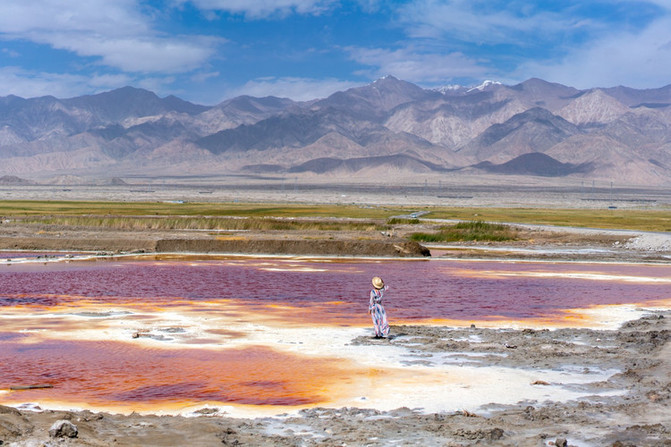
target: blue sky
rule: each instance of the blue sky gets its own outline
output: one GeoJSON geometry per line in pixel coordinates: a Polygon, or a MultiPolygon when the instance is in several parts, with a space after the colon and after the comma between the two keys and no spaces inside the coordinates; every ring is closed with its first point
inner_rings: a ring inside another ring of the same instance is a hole
{"type": "Polygon", "coordinates": [[[256,96],[272,95],[301,100],[327,96],[335,91],[366,84],[387,74],[427,87],[457,84],[473,86],[487,79],[513,84],[535,77],[579,88],[622,86],[653,88],[671,84],[671,0],[627,1],[410,0],[402,1],[360,0],[7,0],[0,2],[0,97],[12,94],[26,98],[47,95],[64,98],[101,92],[128,85],[149,89],[164,97],[171,94],[201,104],[213,104],[244,93],[256,96]]]}

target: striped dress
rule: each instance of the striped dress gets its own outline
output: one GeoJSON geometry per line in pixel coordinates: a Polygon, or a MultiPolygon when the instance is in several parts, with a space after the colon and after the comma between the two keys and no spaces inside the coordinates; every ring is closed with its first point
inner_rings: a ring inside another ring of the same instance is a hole
{"type": "Polygon", "coordinates": [[[388,287],[386,286],[382,289],[372,289],[370,293],[369,309],[374,326],[375,334],[376,337],[386,337],[389,333],[390,328],[387,319],[386,312],[382,304],[383,293],[388,287]]]}

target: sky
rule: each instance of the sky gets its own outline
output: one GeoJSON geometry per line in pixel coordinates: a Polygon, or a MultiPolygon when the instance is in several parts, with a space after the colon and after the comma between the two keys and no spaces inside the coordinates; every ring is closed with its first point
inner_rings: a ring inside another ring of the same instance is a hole
{"type": "Polygon", "coordinates": [[[488,79],[512,85],[534,77],[582,89],[623,85],[636,88],[656,88],[671,84],[671,0],[626,1],[622,0],[388,0],[0,0],[0,96],[15,95],[26,98],[50,95],[62,98],[98,93],[129,85],[150,90],[161,96],[174,95],[197,104],[212,105],[239,95],[274,96],[303,100],[326,97],[333,92],[364,85],[388,74],[427,88],[451,85],[475,86],[488,79]]]}

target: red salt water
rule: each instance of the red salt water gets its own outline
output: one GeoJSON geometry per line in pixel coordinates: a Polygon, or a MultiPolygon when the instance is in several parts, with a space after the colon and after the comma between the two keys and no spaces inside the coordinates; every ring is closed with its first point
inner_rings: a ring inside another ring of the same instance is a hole
{"type": "Polygon", "coordinates": [[[369,321],[366,313],[371,276],[381,275],[390,287],[385,304],[391,316],[397,321],[427,321],[439,319],[476,320],[495,318],[528,319],[552,317],[560,310],[610,304],[643,303],[671,298],[671,266],[659,265],[446,261],[343,261],[246,259],[242,260],[182,262],[106,262],[4,267],[0,270],[0,307],[21,305],[52,306],[84,300],[105,304],[118,304],[140,302],[166,306],[179,302],[193,303],[229,299],[266,313],[271,305],[288,306],[302,310],[292,317],[305,323],[358,324],[369,321]]]}
{"type": "Polygon", "coordinates": [[[450,261],[446,260],[379,261],[309,260],[254,258],[186,261],[105,261],[62,264],[1,266],[0,275],[0,389],[29,384],[53,384],[54,388],[0,394],[0,402],[64,402],[73,404],[138,410],[210,402],[230,404],[296,406],[323,404],[333,398],[334,390],[344,383],[351,383],[372,372],[344,359],[303,356],[299,351],[281,352],[265,346],[226,347],[224,341],[247,336],[226,326],[210,330],[188,347],[147,345],[124,339],[101,341],[59,339],[59,333],[82,333],[113,315],[103,310],[137,309],[137,313],[116,316],[123,321],[150,319],[157,314],[186,312],[207,318],[250,319],[286,327],[343,326],[370,325],[367,309],[371,276],[382,276],[390,287],[384,301],[392,324],[446,320],[476,321],[489,320],[549,320],[562,318],[566,310],[613,304],[671,304],[671,266],[656,265],[450,261]],[[214,341],[220,345],[205,348],[214,341]]]}
{"type": "Polygon", "coordinates": [[[134,349],[121,342],[64,341],[60,340],[28,345],[5,341],[0,356],[0,378],[10,386],[20,384],[54,384],[54,389],[35,389],[9,395],[8,401],[61,400],[67,401],[73,399],[91,406],[104,406],[112,404],[118,408],[134,410],[163,405],[193,404],[199,402],[221,402],[250,405],[274,405],[291,406],[313,404],[326,401],[331,397],[325,394],[327,387],[353,373],[338,365],[337,359],[314,359],[288,355],[260,346],[243,349],[231,349],[222,351],[190,350],[134,349]]]}

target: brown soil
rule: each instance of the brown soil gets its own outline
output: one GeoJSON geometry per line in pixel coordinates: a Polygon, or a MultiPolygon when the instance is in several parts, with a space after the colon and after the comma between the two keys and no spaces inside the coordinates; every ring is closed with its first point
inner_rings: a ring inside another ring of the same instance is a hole
{"type": "Polygon", "coordinates": [[[664,254],[653,250],[633,250],[625,248],[625,243],[635,235],[605,232],[570,231],[559,228],[548,229],[516,228],[514,240],[499,242],[459,242],[447,244],[419,244],[408,239],[411,233],[435,230],[439,224],[397,225],[390,231],[261,231],[227,232],[174,230],[170,231],[125,231],[102,228],[69,227],[50,225],[24,225],[18,222],[0,224],[0,250],[88,251],[110,253],[189,253],[289,255],[399,257],[447,256],[457,258],[518,258],[531,259],[653,261],[662,259],[664,254]]]}
{"type": "Polygon", "coordinates": [[[671,446],[671,312],[656,312],[613,331],[580,329],[542,330],[519,330],[401,326],[392,328],[393,338],[384,341],[361,336],[351,342],[359,344],[378,344],[389,343],[414,349],[426,359],[437,353],[476,353],[481,367],[500,366],[511,368],[566,370],[588,375],[592,369],[610,369],[618,371],[606,380],[581,385],[537,383],[532,385],[576,387],[596,393],[576,401],[562,402],[523,402],[507,406],[496,404],[497,396],[491,396],[491,404],[475,412],[437,413],[427,414],[403,407],[403,396],[399,396],[399,409],[386,412],[370,409],[338,408],[315,408],[302,411],[298,414],[254,419],[233,419],[209,409],[201,410],[199,417],[124,415],[91,412],[25,411],[0,406],[0,445],[34,446],[178,446],[250,445],[259,446],[384,446],[391,445],[454,446],[488,445],[501,446],[671,446]],[[48,429],[58,420],[69,420],[79,431],[75,438],[53,438],[48,429]],[[481,339],[477,344],[463,341],[473,334],[481,339]]]}
{"type": "Polygon", "coordinates": [[[227,240],[197,240],[169,239],[157,241],[155,249],[160,253],[168,252],[225,253],[310,255],[344,256],[404,257],[428,256],[430,251],[416,242],[400,240],[377,241],[363,240],[305,240],[289,239],[285,240],[267,239],[227,240]]]}
{"type": "Polygon", "coordinates": [[[24,225],[17,223],[0,225],[0,250],[41,250],[148,253],[198,253],[339,256],[406,257],[421,257],[430,255],[429,250],[415,242],[374,231],[265,231],[231,232],[189,231],[180,230],[168,231],[124,231],[101,228],[88,228],[47,225],[24,225]]]}

